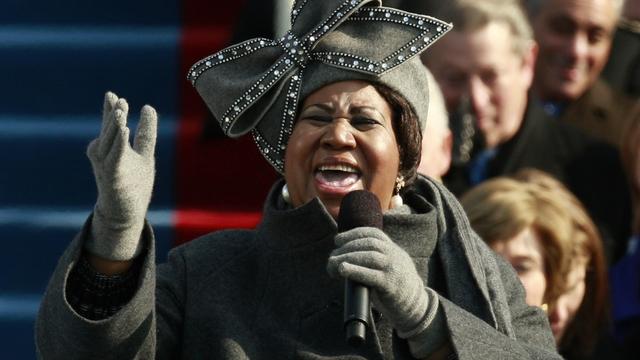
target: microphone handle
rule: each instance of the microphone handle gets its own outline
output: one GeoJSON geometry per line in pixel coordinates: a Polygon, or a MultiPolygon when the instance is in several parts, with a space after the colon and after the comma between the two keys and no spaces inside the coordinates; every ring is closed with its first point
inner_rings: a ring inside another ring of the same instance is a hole
{"type": "MultiPolygon", "coordinates": [[[[349,193],[342,199],[339,214],[337,219],[338,227],[338,231],[342,232],[359,227],[374,227],[379,229],[383,229],[383,216],[379,200],[375,194],[365,190],[356,190],[349,193]]],[[[366,332],[369,322],[370,316],[369,289],[362,284],[345,280],[345,293],[343,326],[346,333],[346,337],[347,343],[353,346],[358,346],[365,342],[366,332]]]]}
{"type": "Polygon", "coordinates": [[[369,289],[365,286],[359,283],[348,280],[345,280],[345,293],[344,322],[345,326],[347,343],[353,346],[360,346],[365,340],[366,329],[369,325],[369,289]]]}

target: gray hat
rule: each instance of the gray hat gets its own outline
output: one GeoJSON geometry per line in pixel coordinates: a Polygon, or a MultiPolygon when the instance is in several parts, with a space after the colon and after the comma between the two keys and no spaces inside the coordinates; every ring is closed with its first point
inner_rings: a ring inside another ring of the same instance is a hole
{"type": "Polygon", "coordinates": [[[292,132],[300,102],[315,90],[334,82],[346,80],[362,80],[385,85],[401,94],[411,105],[419,118],[421,130],[427,118],[427,76],[418,55],[449,30],[451,25],[434,18],[380,6],[380,1],[360,0],[299,0],[294,3],[291,18],[292,28],[279,40],[256,38],[226,48],[197,62],[190,70],[188,76],[227,136],[237,137],[251,131],[260,151],[278,172],[284,172],[284,155],[289,136],[292,132]]]}

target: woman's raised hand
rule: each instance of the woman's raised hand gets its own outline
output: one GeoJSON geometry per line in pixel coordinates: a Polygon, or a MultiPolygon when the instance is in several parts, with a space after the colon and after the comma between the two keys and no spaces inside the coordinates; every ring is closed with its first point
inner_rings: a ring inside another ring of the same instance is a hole
{"type": "Polygon", "coordinates": [[[139,122],[132,146],[129,141],[129,130],[127,126],[128,106],[126,100],[110,92],[106,92],[104,103],[102,126],[99,137],[91,142],[87,151],[94,173],[98,190],[98,197],[94,210],[91,226],[91,235],[85,245],[90,254],[107,261],[129,261],[140,253],[142,247],[140,239],[153,188],[155,172],[155,161],[154,156],[157,133],[157,113],[151,106],[146,105],[141,109],[139,122]]]}

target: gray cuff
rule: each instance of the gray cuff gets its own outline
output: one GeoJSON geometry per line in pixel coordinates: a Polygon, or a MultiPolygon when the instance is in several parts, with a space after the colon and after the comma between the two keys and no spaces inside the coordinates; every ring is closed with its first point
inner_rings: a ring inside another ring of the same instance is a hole
{"type": "Polygon", "coordinates": [[[143,250],[143,245],[141,239],[144,221],[139,224],[115,224],[104,220],[98,210],[96,209],[91,219],[91,229],[84,245],[85,250],[91,254],[107,260],[124,261],[131,260],[138,256],[143,250]]]}
{"type": "Polygon", "coordinates": [[[401,338],[407,339],[412,355],[416,358],[425,358],[445,344],[447,340],[447,329],[445,315],[443,310],[439,305],[439,301],[437,293],[430,288],[426,288],[425,290],[429,299],[429,306],[422,321],[412,330],[405,332],[397,332],[401,338]]]}

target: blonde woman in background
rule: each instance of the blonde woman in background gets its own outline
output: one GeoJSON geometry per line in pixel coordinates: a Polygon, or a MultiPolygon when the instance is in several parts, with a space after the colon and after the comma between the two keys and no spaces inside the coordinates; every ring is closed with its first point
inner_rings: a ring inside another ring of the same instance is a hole
{"type": "Polygon", "coordinates": [[[541,306],[547,310],[549,319],[560,353],[568,359],[579,359],[590,358],[600,337],[606,328],[608,318],[607,295],[607,278],[601,239],[592,221],[581,204],[560,182],[543,172],[526,168],[515,174],[512,178],[502,177],[487,181],[466,193],[461,200],[474,230],[497,252],[512,264],[526,289],[528,305],[541,306]]]}

